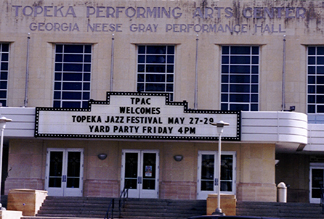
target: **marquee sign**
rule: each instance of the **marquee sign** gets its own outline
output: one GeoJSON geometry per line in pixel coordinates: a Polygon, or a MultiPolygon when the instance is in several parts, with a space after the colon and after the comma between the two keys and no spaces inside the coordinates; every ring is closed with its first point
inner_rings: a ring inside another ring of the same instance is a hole
{"type": "Polygon", "coordinates": [[[53,137],[76,138],[106,138],[129,139],[159,139],[182,140],[218,140],[217,128],[211,124],[221,120],[231,124],[225,127],[222,136],[224,140],[240,141],[240,111],[200,110],[188,109],[188,105],[186,101],[180,102],[170,102],[168,94],[154,93],[137,93],[107,92],[107,97],[106,101],[89,100],[89,108],[83,109],[48,108],[36,107],[35,137],[53,137]]]}

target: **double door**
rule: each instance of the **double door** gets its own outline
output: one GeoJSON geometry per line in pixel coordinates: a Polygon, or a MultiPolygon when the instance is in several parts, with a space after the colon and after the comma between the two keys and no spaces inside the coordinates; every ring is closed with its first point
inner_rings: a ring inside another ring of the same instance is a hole
{"type": "Polygon", "coordinates": [[[46,172],[45,183],[45,188],[48,192],[48,196],[82,196],[83,182],[83,149],[63,149],[49,148],[47,152],[46,172]]]}
{"type": "Polygon", "coordinates": [[[121,189],[128,188],[128,196],[132,198],[158,198],[159,186],[159,154],[157,150],[122,150],[122,156],[121,189]]]}
{"type": "Polygon", "coordinates": [[[218,162],[217,157],[218,151],[198,151],[198,171],[197,176],[198,174],[197,185],[197,199],[207,199],[208,195],[209,194],[218,192],[218,185],[220,188],[221,194],[235,194],[236,190],[235,182],[236,183],[235,177],[236,175],[236,156],[235,152],[222,152],[221,159],[221,168],[220,179],[218,179],[218,162]]]}

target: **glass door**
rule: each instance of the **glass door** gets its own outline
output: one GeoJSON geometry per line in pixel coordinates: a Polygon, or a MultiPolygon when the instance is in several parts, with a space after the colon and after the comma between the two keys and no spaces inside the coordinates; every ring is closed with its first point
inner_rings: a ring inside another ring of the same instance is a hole
{"type": "Polygon", "coordinates": [[[310,203],[320,203],[321,195],[324,183],[324,165],[322,166],[312,166],[311,164],[310,171],[310,203]]]}
{"type": "Polygon", "coordinates": [[[125,188],[124,187],[129,189],[129,197],[138,198],[158,198],[158,191],[159,161],[158,151],[152,150],[123,150],[122,157],[122,172],[121,189],[125,188]]]}
{"type": "Polygon", "coordinates": [[[213,193],[217,191],[218,182],[216,177],[217,175],[217,170],[216,166],[217,160],[216,152],[212,151],[206,151],[202,152],[198,152],[198,178],[197,182],[198,186],[197,191],[198,191],[197,195],[197,199],[207,199],[208,195],[208,194],[213,193]]]}
{"type": "MultiPolygon", "coordinates": [[[[208,194],[215,193],[217,192],[217,186],[219,185],[219,181],[217,177],[218,175],[217,170],[218,172],[217,164],[218,166],[217,156],[218,151],[198,151],[198,164],[197,195],[197,199],[207,199],[208,194]]],[[[221,194],[235,194],[236,190],[236,182],[235,178],[236,174],[236,156],[235,152],[222,152],[221,159],[221,165],[220,188],[221,194]]]]}
{"type": "Polygon", "coordinates": [[[83,174],[83,149],[57,149],[49,148],[47,154],[46,177],[45,184],[45,188],[50,196],[82,196],[83,174]]]}

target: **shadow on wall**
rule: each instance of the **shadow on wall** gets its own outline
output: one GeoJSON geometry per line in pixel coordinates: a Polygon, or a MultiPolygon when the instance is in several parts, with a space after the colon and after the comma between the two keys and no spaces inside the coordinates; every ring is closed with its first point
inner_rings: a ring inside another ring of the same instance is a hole
{"type": "Polygon", "coordinates": [[[309,203],[309,167],[310,157],[309,155],[291,154],[276,154],[276,160],[280,160],[279,161],[275,168],[276,172],[275,176],[276,178],[276,184],[277,186],[280,182],[284,182],[287,186],[287,202],[294,202],[309,203]]]}

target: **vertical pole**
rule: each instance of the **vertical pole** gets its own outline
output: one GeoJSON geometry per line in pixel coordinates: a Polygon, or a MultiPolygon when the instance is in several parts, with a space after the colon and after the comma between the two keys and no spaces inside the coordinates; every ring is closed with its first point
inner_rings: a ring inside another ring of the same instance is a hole
{"type": "Polygon", "coordinates": [[[25,92],[24,107],[27,107],[28,103],[28,88],[29,72],[29,49],[30,37],[30,33],[28,33],[27,42],[27,50],[26,65],[26,72],[25,87],[25,92]]]}
{"type": "Polygon", "coordinates": [[[114,71],[114,34],[112,34],[112,38],[111,51],[111,61],[110,76],[110,91],[113,91],[113,87],[114,71]]]}
{"type": "Polygon", "coordinates": [[[195,85],[194,102],[194,109],[197,109],[198,107],[198,44],[199,38],[198,40],[198,35],[197,33],[196,42],[196,51],[195,68],[195,85]]]}
{"type": "Polygon", "coordinates": [[[1,135],[0,140],[0,210],[4,210],[6,209],[2,207],[2,201],[1,197],[2,193],[1,185],[2,179],[2,168],[3,152],[3,142],[4,134],[4,130],[6,126],[6,122],[11,122],[12,120],[5,117],[1,117],[0,120],[1,135]]]}
{"type": "Polygon", "coordinates": [[[2,124],[1,130],[1,134],[0,149],[0,210],[4,209],[2,207],[2,188],[1,190],[2,184],[2,168],[3,152],[3,139],[5,124],[2,124]]]}
{"type": "Polygon", "coordinates": [[[221,178],[221,140],[224,126],[229,126],[229,123],[227,123],[223,121],[220,121],[216,123],[211,123],[211,125],[213,125],[217,127],[217,131],[219,135],[218,144],[218,157],[217,162],[218,166],[217,177],[217,207],[215,211],[215,212],[212,213],[212,215],[216,215],[223,216],[225,215],[222,211],[220,207],[221,195],[220,196],[221,178]]]}
{"type": "Polygon", "coordinates": [[[282,78],[282,111],[286,110],[285,109],[285,69],[286,53],[286,38],[285,40],[286,35],[284,35],[283,42],[283,61],[282,78]]]}
{"type": "Polygon", "coordinates": [[[220,183],[221,171],[221,140],[222,132],[219,133],[218,150],[218,184],[217,195],[218,193],[217,200],[217,207],[216,212],[218,213],[222,213],[222,211],[220,207],[220,198],[221,200],[220,193],[220,189],[221,181],[220,183]]]}

